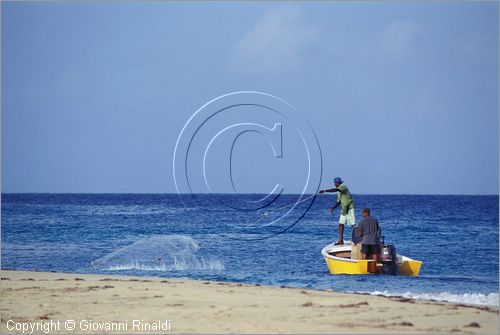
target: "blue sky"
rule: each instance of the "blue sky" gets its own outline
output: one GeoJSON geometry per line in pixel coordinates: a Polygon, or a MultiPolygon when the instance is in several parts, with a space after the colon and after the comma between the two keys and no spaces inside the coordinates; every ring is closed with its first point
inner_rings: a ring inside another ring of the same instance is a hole
{"type": "MultiPolygon", "coordinates": [[[[2,2],[2,192],[175,192],[172,170],[172,158],[177,137],[190,116],[205,103],[225,93],[244,90],[255,90],[275,95],[289,102],[310,123],[318,139],[323,157],[322,188],[332,186],[333,177],[340,175],[355,193],[466,194],[498,194],[498,2],[455,3],[361,2],[254,2],[123,2],[76,2],[2,2]]],[[[236,183],[239,191],[267,193],[280,177],[292,182],[284,192],[296,192],[294,167],[302,163],[292,150],[283,153],[288,169],[280,172],[274,158],[265,150],[266,144],[257,136],[250,135],[238,142],[238,153],[234,158],[236,183]]],[[[212,165],[214,182],[224,179],[216,165],[212,165]]]]}

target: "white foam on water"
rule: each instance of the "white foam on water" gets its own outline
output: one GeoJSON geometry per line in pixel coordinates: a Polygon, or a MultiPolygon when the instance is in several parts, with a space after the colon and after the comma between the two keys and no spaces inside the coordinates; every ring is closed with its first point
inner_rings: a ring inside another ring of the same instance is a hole
{"type": "Polygon", "coordinates": [[[371,295],[379,295],[391,297],[398,296],[411,299],[424,300],[429,300],[447,302],[455,303],[477,305],[492,306],[499,307],[499,294],[497,293],[481,294],[483,293],[468,293],[458,294],[446,292],[430,293],[413,293],[411,292],[399,293],[384,291],[375,291],[373,292],[358,292],[361,293],[367,293],[371,295]]]}
{"type": "Polygon", "coordinates": [[[195,266],[183,260],[176,260],[171,264],[160,263],[156,264],[147,264],[140,261],[133,261],[126,263],[108,266],[107,268],[103,268],[103,270],[114,271],[132,270],[151,271],[175,271],[198,270],[206,270],[223,271],[225,268],[223,263],[217,260],[206,260],[202,257],[199,265],[195,266]]]}
{"type": "Polygon", "coordinates": [[[147,271],[188,271],[209,270],[220,271],[225,270],[224,265],[221,261],[200,255],[195,254],[200,250],[198,242],[188,236],[176,235],[156,235],[143,238],[129,245],[114,251],[92,262],[93,267],[100,270],[116,271],[133,269],[147,271]]]}

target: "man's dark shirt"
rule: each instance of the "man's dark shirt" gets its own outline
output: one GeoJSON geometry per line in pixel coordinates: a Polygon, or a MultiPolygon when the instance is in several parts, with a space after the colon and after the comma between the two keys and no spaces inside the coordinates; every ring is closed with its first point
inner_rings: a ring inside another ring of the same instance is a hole
{"type": "Polygon", "coordinates": [[[379,224],[377,219],[373,217],[369,216],[362,219],[358,226],[358,230],[363,237],[362,244],[375,245],[380,243],[379,232],[379,224]]]}

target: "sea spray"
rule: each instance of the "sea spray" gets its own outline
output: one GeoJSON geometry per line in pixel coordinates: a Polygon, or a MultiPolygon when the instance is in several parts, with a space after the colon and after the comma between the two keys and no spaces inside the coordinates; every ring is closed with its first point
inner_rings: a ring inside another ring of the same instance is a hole
{"type": "Polygon", "coordinates": [[[98,270],[116,271],[133,269],[144,271],[179,271],[202,270],[209,270],[220,271],[225,269],[223,263],[216,259],[206,258],[204,256],[196,255],[200,248],[199,243],[190,237],[181,235],[156,235],[141,239],[132,244],[114,251],[92,262],[92,266],[98,270]]]}

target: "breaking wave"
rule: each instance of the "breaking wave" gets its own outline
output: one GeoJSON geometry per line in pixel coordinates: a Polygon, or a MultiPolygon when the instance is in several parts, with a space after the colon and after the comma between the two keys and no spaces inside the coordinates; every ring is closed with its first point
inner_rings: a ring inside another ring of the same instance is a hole
{"type": "Polygon", "coordinates": [[[381,295],[391,297],[398,296],[411,299],[424,300],[429,300],[447,302],[455,303],[477,305],[492,306],[499,307],[499,294],[497,293],[481,294],[483,293],[472,293],[456,294],[447,292],[431,293],[415,293],[409,292],[401,293],[397,293],[385,291],[376,291],[372,292],[360,292],[363,293],[368,293],[371,295],[381,295]]]}
{"type": "Polygon", "coordinates": [[[146,271],[174,271],[207,270],[220,271],[224,270],[224,264],[218,260],[210,258],[206,258],[200,255],[194,255],[199,251],[200,247],[197,241],[187,236],[177,235],[159,235],[157,236],[152,236],[141,239],[132,244],[114,251],[92,262],[92,265],[95,269],[113,271],[128,270],[132,269],[146,271]]]}

